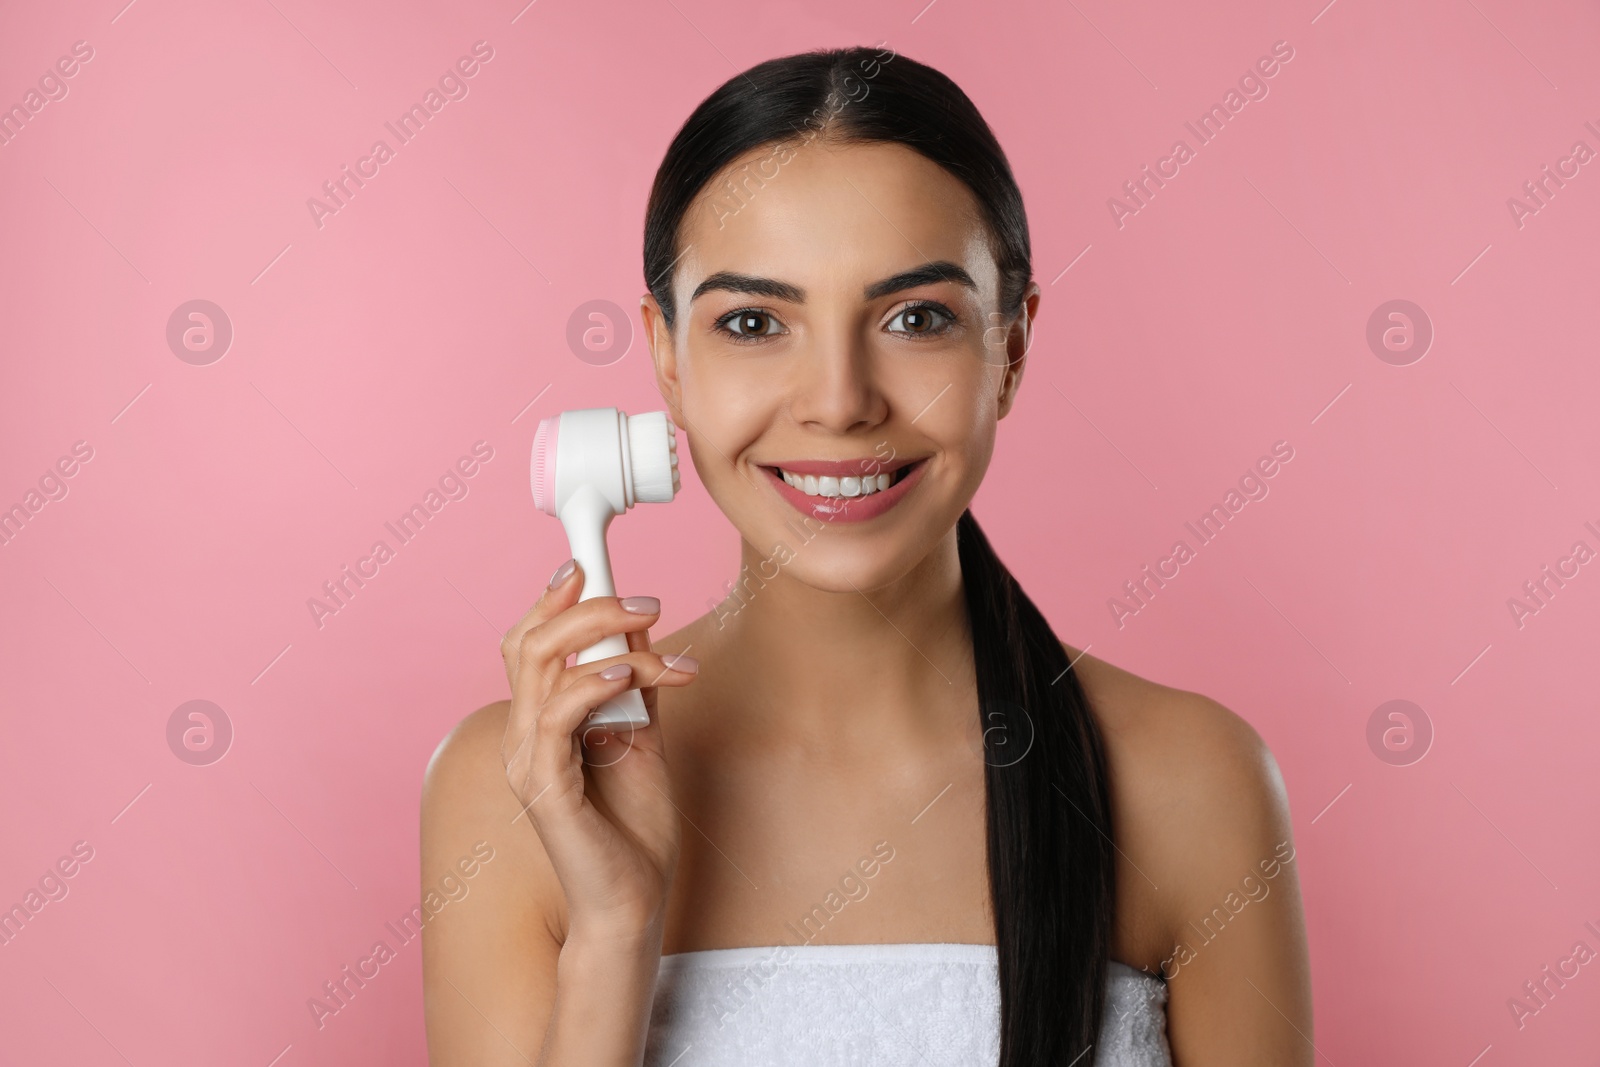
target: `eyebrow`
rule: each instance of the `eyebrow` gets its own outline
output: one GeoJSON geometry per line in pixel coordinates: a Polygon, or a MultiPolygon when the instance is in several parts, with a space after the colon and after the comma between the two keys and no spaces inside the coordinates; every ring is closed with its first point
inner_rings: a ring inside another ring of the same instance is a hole
{"type": "MultiPolygon", "coordinates": [[[[865,286],[863,293],[865,299],[870,300],[920,286],[943,281],[952,281],[975,291],[978,287],[969,273],[959,265],[949,261],[932,261],[865,286]]],[[[763,277],[720,270],[709,276],[697,286],[690,298],[691,303],[705,293],[719,291],[757,295],[794,303],[805,303],[805,290],[793,284],[763,277]]]]}

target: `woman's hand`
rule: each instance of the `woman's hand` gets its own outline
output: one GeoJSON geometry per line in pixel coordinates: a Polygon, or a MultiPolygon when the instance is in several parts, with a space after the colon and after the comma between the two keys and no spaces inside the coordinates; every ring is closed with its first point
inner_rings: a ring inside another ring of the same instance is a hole
{"type": "Polygon", "coordinates": [[[549,589],[501,643],[512,697],[501,753],[509,782],[537,832],[567,898],[567,940],[626,946],[654,934],[659,941],[668,890],[681,846],[678,813],[671,800],[656,702],[656,686],[692,683],[698,663],[686,656],[664,658],[651,650],[647,627],[659,617],[659,602],[649,597],[597,597],[579,603],[583,582],[578,563],[569,560],[556,574],[549,589]],[[641,728],[586,726],[585,717],[603,701],[638,686],[651,721],[641,728]],[[626,632],[630,653],[568,668],[567,658],[608,635],[626,632]]]}

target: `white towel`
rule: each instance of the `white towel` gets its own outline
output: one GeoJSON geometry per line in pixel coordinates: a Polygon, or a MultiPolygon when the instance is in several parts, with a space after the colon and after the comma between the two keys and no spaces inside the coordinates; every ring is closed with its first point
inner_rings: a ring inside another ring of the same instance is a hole
{"type": "MultiPolygon", "coordinates": [[[[995,947],[951,942],[877,945],[798,945],[705,950],[662,956],[644,1061],[645,1067],[846,1067],[970,1067],[997,1063],[999,994],[995,947]]],[[[1108,964],[1107,1004],[1098,1048],[1081,1062],[1099,1067],[1171,1067],[1165,1028],[1166,984],[1158,978],[1114,960],[1108,964]]]]}

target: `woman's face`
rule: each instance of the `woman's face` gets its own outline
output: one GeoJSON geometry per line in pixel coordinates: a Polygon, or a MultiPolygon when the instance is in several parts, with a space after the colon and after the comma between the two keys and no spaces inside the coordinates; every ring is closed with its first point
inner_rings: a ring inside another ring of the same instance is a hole
{"type": "Polygon", "coordinates": [[[906,574],[947,534],[975,493],[991,457],[997,422],[1009,410],[1020,380],[1039,288],[1031,284],[1022,311],[1009,323],[998,314],[999,274],[984,221],[971,190],[936,164],[904,146],[882,143],[839,145],[819,139],[776,155],[769,145],[736,160],[704,190],[681,226],[673,285],[678,318],[670,332],[649,296],[642,307],[662,393],[688,442],[696,471],[720,508],[754,549],[789,576],[830,592],[881,586],[906,574]],[[741,186],[736,199],[724,178],[741,186]]]}

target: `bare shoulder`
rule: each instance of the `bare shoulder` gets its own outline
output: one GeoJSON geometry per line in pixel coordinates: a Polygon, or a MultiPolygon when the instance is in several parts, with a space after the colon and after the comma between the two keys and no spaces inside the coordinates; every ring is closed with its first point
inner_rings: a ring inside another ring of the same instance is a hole
{"type": "Polygon", "coordinates": [[[506,717],[510,710],[510,701],[494,701],[466,715],[443,736],[422,774],[422,795],[426,796],[435,786],[446,783],[463,784],[462,777],[470,777],[469,767],[482,757],[484,747],[492,747],[498,753],[499,741],[506,731],[506,717]]]}
{"type": "Polygon", "coordinates": [[[498,745],[503,736],[509,711],[509,701],[501,700],[482,707],[462,718],[443,737],[429,761],[424,776],[424,804],[429,795],[442,787],[446,789],[465,787],[470,790],[480,784],[471,770],[482,760],[486,749],[498,754],[498,745]]]}
{"type": "Polygon", "coordinates": [[[490,812],[508,805],[515,814],[515,800],[505,779],[499,752],[509,713],[509,701],[503,700],[482,707],[468,714],[446,733],[430,759],[424,773],[422,793],[423,828],[425,837],[430,828],[441,829],[449,822],[482,819],[490,812]]]}
{"type": "Polygon", "coordinates": [[[1130,871],[1119,870],[1119,910],[1126,915],[1126,944],[1137,965],[1148,965],[1156,951],[1165,959],[1185,925],[1267,862],[1275,869],[1294,852],[1286,790],[1275,758],[1257,731],[1231,709],[1202,694],[1159,684],[1067,647],[1103,736],[1111,779],[1116,842],[1130,871]]]}
{"type": "Polygon", "coordinates": [[[532,892],[532,900],[551,903],[550,891],[560,892],[552,868],[535,832],[507,782],[500,750],[509,714],[509,700],[502,700],[484,706],[466,715],[442,738],[425,771],[422,792],[422,839],[425,882],[430,857],[448,865],[450,848],[469,837],[487,839],[504,858],[510,873],[532,892]]]}
{"type": "Polygon", "coordinates": [[[1127,784],[1169,795],[1174,802],[1186,804],[1214,799],[1230,804],[1250,799],[1260,802],[1282,799],[1282,783],[1275,760],[1257,731],[1244,719],[1211,697],[1151,681],[1092,656],[1080,655],[1075,668],[1106,740],[1134,777],[1127,784]]]}

